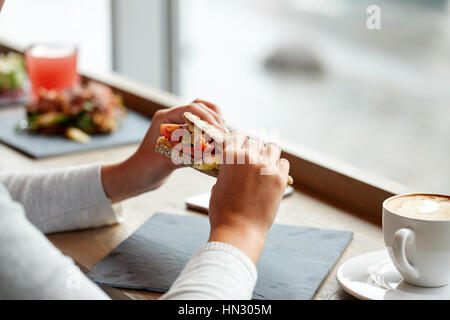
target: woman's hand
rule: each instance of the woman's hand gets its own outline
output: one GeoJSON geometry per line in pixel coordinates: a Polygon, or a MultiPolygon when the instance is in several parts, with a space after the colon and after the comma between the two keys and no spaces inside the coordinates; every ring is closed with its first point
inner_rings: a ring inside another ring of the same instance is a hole
{"type": "Polygon", "coordinates": [[[184,120],[181,115],[185,112],[190,112],[197,115],[202,119],[226,131],[225,124],[220,111],[217,106],[209,102],[201,100],[196,100],[190,105],[167,109],[157,111],[152,119],[151,125],[144,139],[135,154],[125,161],[114,165],[107,165],[102,167],[102,180],[106,195],[114,202],[117,202],[155,189],[162,185],[173,171],[178,167],[170,159],[159,154],[155,150],[156,142],[160,134],[160,125],[164,123],[183,124],[184,120]]]}
{"type": "Polygon", "coordinates": [[[231,134],[227,139],[224,150],[224,163],[234,158],[234,164],[221,164],[218,180],[213,189],[209,209],[209,216],[211,229],[209,241],[225,242],[233,245],[245,252],[256,264],[265,242],[266,235],[274,220],[279,207],[282,196],[287,184],[289,169],[289,162],[285,159],[280,159],[281,150],[277,144],[269,143],[266,148],[261,141],[254,139],[248,139],[242,134],[231,134]]]}

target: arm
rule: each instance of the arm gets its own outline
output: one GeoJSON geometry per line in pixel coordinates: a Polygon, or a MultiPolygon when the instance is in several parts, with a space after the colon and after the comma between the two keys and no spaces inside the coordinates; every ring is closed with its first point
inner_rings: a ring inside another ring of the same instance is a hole
{"type": "Polygon", "coordinates": [[[209,242],[198,250],[188,263],[169,291],[160,299],[167,300],[204,300],[208,299],[225,300],[250,300],[257,278],[257,273],[256,268],[252,260],[244,253],[236,247],[227,243],[221,242],[209,242]]]}
{"type": "Polygon", "coordinates": [[[116,223],[121,220],[120,208],[114,210],[102,187],[101,172],[101,164],[91,165],[44,172],[0,174],[0,180],[8,190],[13,200],[21,203],[24,208],[29,221],[44,233],[57,232],[98,226],[116,223]]]}
{"type": "Polygon", "coordinates": [[[234,136],[230,136],[225,149],[224,159],[228,159],[226,153],[234,153],[234,159],[245,159],[245,164],[222,164],[217,182],[213,189],[210,205],[209,216],[211,227],[209,242],[198,251],[184,269],[169,291],[162,299],[250,299],[256,282],[257,275],[255,266],[262,251],[267,233],[275,218],[288,177],[289,167],[289,161],[280,158],[281,149],[275,144],[270,144],[266,147],[258,141],[253,139],[247,140],[244,135],[239,134],[234,136]]]}
{"type": "Polygon", "coordinates": [[[26,219],[22,206],[11,199],[5,187],[0,182],[0,299],[108,299],[101,289],[93,283],[76,267],[71,259],[65,256],[51,244],[41,232],[26,219]]]}
{"type": "Polygon", "coordinates": [[[101,166],[100,164],[34,173],[7,173],[0,174],[0,180],[6,187],[14,200],[22,204],[29,220],[44,233],[58,232],[95,227],[117,223],[122,220],[121,205],[112,208],[112,204],[157,188],[164,183],[173,170],[177,168],[170,160],[163,157],[155,152],[155,144],[159,134],[160,123],[183,122],[181,115],[187,111],[195,113],[204,119],[223,128],[223,121],[219,114],[216,106],[210,104],[209,108],[204,103],[197,102],[186,106],[159,111],[154,115],[151,126],[144,140],[136,152],[128,159],[120,163],[101,166]]]}

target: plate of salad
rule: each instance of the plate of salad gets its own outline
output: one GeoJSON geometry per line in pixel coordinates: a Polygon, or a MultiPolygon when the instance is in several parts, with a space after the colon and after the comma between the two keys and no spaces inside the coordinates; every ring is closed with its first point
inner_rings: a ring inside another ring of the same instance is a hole
{"type": "Polygon", "coordinates": [[[114,93],[110,87],[90,80],[87,84],[76,84],[72,87],[65,90],[60,91],[41,89],[38,94],[38,97],[29,102],[26,106],[26,120],[21,121],[20,128],[26,130],[31,133],[46,135],[60,135],[77,142],[88,143],[91,141],[91,136],[97,134],[110,134],[118,130],[123,120],[127,115],[127,111],[120,96],[114,93]]]}

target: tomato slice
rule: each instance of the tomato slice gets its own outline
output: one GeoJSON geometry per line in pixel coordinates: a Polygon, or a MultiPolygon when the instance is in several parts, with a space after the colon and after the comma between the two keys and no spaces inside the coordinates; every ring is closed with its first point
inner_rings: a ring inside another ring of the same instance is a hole
{"type": "Polygon", "coordinates": [[[215,144],[213,143],[208,143],[203,151],[206,153],[213,154],[215,153],[215,144]]]}
{"type": "MultiPolygon", "coordinates": [[[[179,129],[183,129],[186,128],[186,125],[176,124],[161,124],[160,128],[160,132],[162,136],[164,136],[167,140],[171,141],[171,139],[173,132],[179,129]]],[[[179,140],[180,142],[181,140],[181,136],[179,140]]]]}
{"type": "Polygon", "coordinates": [[[203,136],[199,136],[201,137],[196,141],[195,146],[194,148],[196,152],[202,152],[207,148],[208,144],[204,137],[203,136]]]}

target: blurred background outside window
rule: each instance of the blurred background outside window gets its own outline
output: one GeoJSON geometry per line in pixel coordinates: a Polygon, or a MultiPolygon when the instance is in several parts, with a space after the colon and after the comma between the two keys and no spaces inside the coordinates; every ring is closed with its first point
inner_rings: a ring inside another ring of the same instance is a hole
{"type": "Polygon", "coordinates": [[[110,0],[41,0],[37,1],[29,0],[6,0],[0,16],[0,37],[18,45],[22,47],[26,47],[34,43],[68,42],[77,44],[80,49],[79,62],[84,69],[102,72],[112,70],[112,61],[111,12],[110,0]]]}
{"type": "Polygon", "coordinates": [[[377,175],[386,177],[421,191],[449,193],[450,187],[450,6],[447,0],[359,0],[94,0],[6,0],[0,19],[0,38],[16,43],[24,47],[34,42],[74,42],[80,47],[79,69],[97,72],[116,71],[136,80],[176,93],[187,101],[200,97],[214,101],[221,106],[227,119],[239,128],[256,128],[279,129],[282,139],[301,145],[377,175]],[[366,23],[368,16],[366,10],[369,5],[378,5],[381,10],[381,30],[368,30],[366,23]]]}

